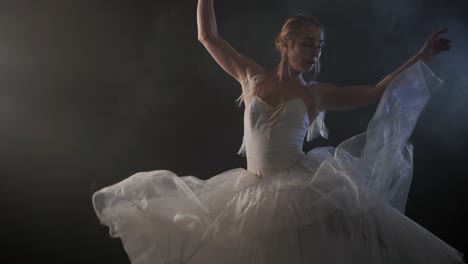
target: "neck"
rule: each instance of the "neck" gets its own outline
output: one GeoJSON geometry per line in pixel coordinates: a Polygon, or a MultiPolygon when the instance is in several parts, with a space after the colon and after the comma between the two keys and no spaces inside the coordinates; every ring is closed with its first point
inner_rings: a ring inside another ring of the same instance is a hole
{"type": "Polygon", "coordinates": [[[295,81],[304,82],[303,73],[295,70],[292,68],[287,69],[289,68],[287,66],[283,68],[281,64],[281,63],[276,66],[276,67],[274,71],[275,72],[275,76],[282,82],[291,81],[295,81]]]}
{"type": "Polygon", "coordinates": [[[281,82],[285,82],[291,80],[303,80],[302,73],[295,70],[287,65],[280,63],[275,69],[275,74],[281,82]]]}

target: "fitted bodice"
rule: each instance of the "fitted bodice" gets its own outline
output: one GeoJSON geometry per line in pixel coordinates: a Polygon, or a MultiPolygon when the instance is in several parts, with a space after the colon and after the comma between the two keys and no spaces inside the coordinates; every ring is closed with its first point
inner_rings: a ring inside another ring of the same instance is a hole
{"type": "Polygon", "coordinates": [[[247,169],[259,175],[273,175],[278,173],[291,166],[305,154],[302,150],[304,141],[309,125],[309,119],[307,106],[302,98],[296,97],[286,101],[276,106],[272,106],[267,103],[257,96],[253,96],[248,104],[246,105],[244,117],[244,140],[247,159],[247,169]]]}

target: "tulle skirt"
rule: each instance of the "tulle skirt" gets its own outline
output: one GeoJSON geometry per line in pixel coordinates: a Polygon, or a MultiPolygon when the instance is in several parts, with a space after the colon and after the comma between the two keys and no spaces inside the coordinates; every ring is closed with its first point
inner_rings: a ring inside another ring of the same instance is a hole
{"type": "Polygon", "coordinates": [[[366,132],[344,142],[336,148],[326,147],[316,148],[303,155],[294,165],[275,175],[266,175],[262,177],[242,168],[229,170],[204,180],[191,176],[179,176],[167,170],[159,170],[137,173],[120,182],[97,191],[93,196],[93,205],[101,223],[109,227],[111,236],[120,238],[130,259],[134,264],[165,263],[237,263],[281,264],[326,263],[340,264],[347,263],[371,264],[384,263],[464,263],[461,253],[404,215],[405,206],[412,175],[412,146],[407,142],[417,119],[432,90],[442,84],[421,61],[401,74],[387,89],[366,132]]]}

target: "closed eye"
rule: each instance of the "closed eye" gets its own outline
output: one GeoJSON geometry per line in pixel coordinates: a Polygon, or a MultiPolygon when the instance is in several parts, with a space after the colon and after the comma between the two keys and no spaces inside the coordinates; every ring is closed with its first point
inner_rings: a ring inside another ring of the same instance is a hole
{"type": "Polygon", "coordinates": [[[321,43],[317,45],[316,45],[312,43],[304,43],[303,45],[307,47],[314,47],[314,46],[320,49],[321,49],[325,46],[323,45],[325,44],[321,43]]]}

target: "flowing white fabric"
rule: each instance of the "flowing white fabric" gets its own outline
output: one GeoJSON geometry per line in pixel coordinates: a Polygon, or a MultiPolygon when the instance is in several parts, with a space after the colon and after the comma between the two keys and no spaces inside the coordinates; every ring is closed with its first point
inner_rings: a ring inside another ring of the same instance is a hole
{"type": "Polygon", "coordinates": [[[366,132],[351,138],[336,147],[319,147],[306,153],[302,151],[303,140],[310,128],[307,106],[301,98],[293,98],[277,106],[271,106],[255,95],[247,102],[244,117],[244,148],[247,159],[247,169],[239,168],[230,170],[204,180],[191,176],[180,177],[167,170],[140,172],[120,182],[97,191],[93,196],[93,205],[102,224],[109,226],[112,236],[120,238],[133,264],[166,263],[258,263],[263,264],[342,263],[463,263],[461,253],[404,215],[404,211],[412,175],[412,147],[407,141],[432,91],[440,86],[442,82],[420,61],[398,76],[388,87],[366,132]]]}

